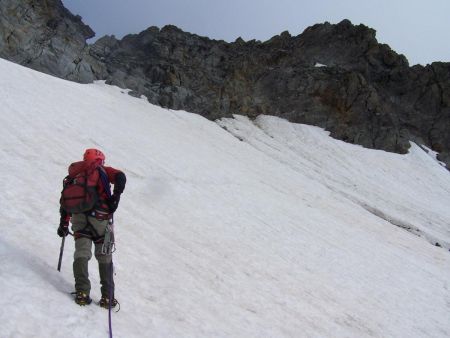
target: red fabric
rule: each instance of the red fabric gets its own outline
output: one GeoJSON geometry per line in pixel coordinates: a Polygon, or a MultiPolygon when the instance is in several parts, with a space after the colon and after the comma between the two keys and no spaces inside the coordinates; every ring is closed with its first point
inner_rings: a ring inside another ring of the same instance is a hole
{"type": "Polygon", "coordinates": [[[104,168],[108,176],[109,181],[113,184],[115,184],[115,177],[117,173],[121,172],[121,171],[116,169],[112,167],[108,167],[104,166],[103,168],[104,168]]]}
{"type": "MultiPolygon", "coordinates": [[[[95,170],[101,166],[101,160],[97,160],[91,161],[81,161],[73,163],[69,166],[68,171],[70,177],[73,178],[80,173],[87,170],[89,176],[88,181],[88,186],[97,186],[97,190],[99,194],[100,199],[106,200],[107,196],[106,191],[101,183],[98,170],[95,170]]],[[[102,166],[107,174],[110,183],[115,184],[115,177],[117,173],[122,172],[112,167],[102,166]]]]}

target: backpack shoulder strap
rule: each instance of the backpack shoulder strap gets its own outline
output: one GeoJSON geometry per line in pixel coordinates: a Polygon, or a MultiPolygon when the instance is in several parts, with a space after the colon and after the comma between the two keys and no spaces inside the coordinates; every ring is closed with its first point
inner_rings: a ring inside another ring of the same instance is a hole
{"type": "Polygon", "coordinates": [[[110,196],[111,198],[111,191],[110,182],[106,171],[101,165],[99,168],[98,166],[99,175],[101,183],[103,186],[104,190],[106,193],[109,199],[110,196]]]}

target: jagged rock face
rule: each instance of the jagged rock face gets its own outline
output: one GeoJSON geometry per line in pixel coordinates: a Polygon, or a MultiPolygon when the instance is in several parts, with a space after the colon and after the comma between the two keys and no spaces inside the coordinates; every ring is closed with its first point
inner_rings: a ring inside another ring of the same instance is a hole
{"type": "Polygon", "coordinates": [[[280,116],[294,122],[306,123],[320,126],[330,130],[334,137],[368,147],[403,153],[409,148],[409,140],[416,140],[429,146],[441,153],[441,159],[449,163],[450,140],[448,130],[450,126],[449,100],[450,96],[449,64],[438,63],[425,67],[420,66],[410,67],[405,57],[397,54],[386,45],[380,44],[375,40],[375,31],[362,25],[354,26],[347,19],[336,25],[325,23],[308,28],[302,35],[292,37],[286,32],[263,43],[255,41],[245,42],[240,39],[233,43],[212,40],[183,32],[175,27],[167,26],[160,30],[154,27],[136,35],[130,35],[119,41],[111,37],[102,38],[92,47],[107,65],[107,82],[126,88],[132,88],[137,95],[144,94],[153,103],[174,109],[182,109],[200,114],[211,119],[238,114],[253,116],[268,114],[280,116]],[[314,67],[321,63],[328,67],[314,67]]]}
{"type": "Polygon", "coordinates": [[[213,40],[184,32],[173,26],[167,26],[162,29],[152,27],[138,34],[125,36],[121,41],[107,35],[88,47],[84,41],[93,35],[93,31],[65,9],[59,0],[37,1],[19,1],[1,0],[0,19],[0,56],[60,77],[81,82],[88,82],[94,79],[106,79],[108,83],[131,89],[133,95],[144,95],[153,103],[166,107],[194,112],[211,119],[240,114],[252,117],[261,114],[278,115],[291,121],[321,126],[330,131],[334,137],[368,147],[403,153],[409,148],[409,140],[415,140],[431,147],[441,153],[441,158],[450,167],[450,64],[446,63],[409,67],[407,60],[376,40],[374,30],[362,25],[354,26],[347,19],[336,25],[326,23],[309,27],[301,35],[293,37],[285,32],[265,42],[237,40],[233,43],[213,40]],[[316,67],[320,63],[327,67],[316,67]]]}
{"type": "Polygon", "coordinates": [[[85,83],[90,82],[97,78],[95,68],[100,74],[102,65],[88,55],[86,47],[86,39],[93,37],[94,33],[89,26],[83,24],[80,17],[72,15],[59,0],[32,0],[28,1],[6,0],[1,0],[0,13],[0,57],[4,58],[40,71],[63,78],[85,83]]]}

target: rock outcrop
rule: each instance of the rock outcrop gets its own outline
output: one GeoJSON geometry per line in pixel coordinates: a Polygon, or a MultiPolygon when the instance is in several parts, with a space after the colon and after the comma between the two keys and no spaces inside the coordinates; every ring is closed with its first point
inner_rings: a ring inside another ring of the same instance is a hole
{"type": "Polygon", "coordinates": [[[169,108],[186,110],[214,119],[235,114],[244,114],[252,117],[262,114],[276,115],[292,121],[320,126],[330,131],[334,137],[368,147],[403,153],[407,151],[410,139],[426,145],[440,153],[440,157],[450,168],[450,63],[434,63],[425,67],[418,65],[410,67],[405,57],[394,52],[386,45],[377,43],[374,30],[362,25],[354,26],[347,19],[335,25],[327,23],[314,25],[296,37],[284,32],[265,42],[236,40],[232,43],[213,40],[184,32],[171,25],[161,29],[152,27],[138,34],[129,35],[120,40],[110,36],[101,37],[94,45],[86,45],[85,40],[93,35],[92,30],[69,12],[57,0],[39,1],[22,1],[23,5],[11,6],[18,1],[1,0],[10,6],[2,6],[0,21],[0,56],[45,72],[64,78],[86,83],[95,79],[106,79],[108,83],[131,89],[133,95],[145,95],[150,102],[169,108]]]}
{"type": "Polygon", "coordinates": [[[72,15],[63,5],[60,0],[30,0],[26,1],[8,0],[1,0],[0,13],[0,57],[34,69],[42,72],[78,82],[87,83],[99,78],[104,65],[89,55],[89,49],[86,44],[86,39],[92,38],[95,34],[89,26],[83,24],[80,16],[72,15]]]}

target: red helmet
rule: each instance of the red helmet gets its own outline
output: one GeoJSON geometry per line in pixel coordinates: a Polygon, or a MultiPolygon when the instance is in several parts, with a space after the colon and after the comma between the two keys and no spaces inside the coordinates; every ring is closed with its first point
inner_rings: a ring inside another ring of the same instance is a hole
{"type": "Polygon", "coordinates": [[[103,164],[105,160],[105,156],[100,150],[96,149],[86,149],[85,154],[84,152],[83,160],[88,161],[96,160],[100,159],[102,161],[102,165],[103,164]]]}

